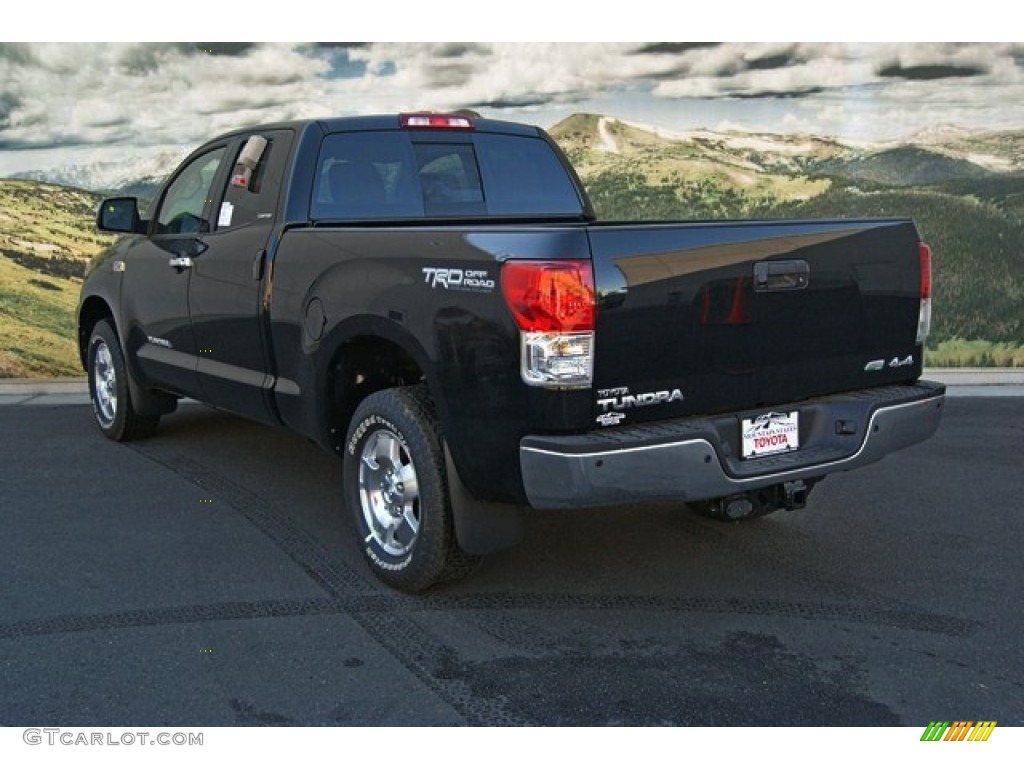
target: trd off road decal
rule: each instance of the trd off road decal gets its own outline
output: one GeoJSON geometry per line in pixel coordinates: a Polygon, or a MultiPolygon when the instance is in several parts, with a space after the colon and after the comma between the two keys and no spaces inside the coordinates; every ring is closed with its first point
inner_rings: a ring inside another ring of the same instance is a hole
{"type": "Polygon", "coordinates": [[[423,267],[424,282],[433,289],[439,289],[454,291],[483,292],[489,292],[495,289],[495,280],[490,278],[488,270],[466,270],[454,268],[423,267]]]}

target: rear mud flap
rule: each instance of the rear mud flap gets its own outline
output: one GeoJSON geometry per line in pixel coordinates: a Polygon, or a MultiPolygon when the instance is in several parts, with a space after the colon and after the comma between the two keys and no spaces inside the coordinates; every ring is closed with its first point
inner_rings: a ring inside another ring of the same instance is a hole
{"type": "Polygon", "coordinates": [[[522,541],[524,532],[520,507],[512,505],[482,501],[473,496],[462,484],[446,444],[444,450],[449,492],[457,541],[462,550],[472,555],[485,555],[514,547],[522,541]]]}

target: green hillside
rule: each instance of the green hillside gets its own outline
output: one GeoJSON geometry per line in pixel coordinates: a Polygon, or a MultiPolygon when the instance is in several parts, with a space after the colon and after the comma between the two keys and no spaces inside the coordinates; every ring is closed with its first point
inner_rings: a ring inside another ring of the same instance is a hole
{"type": "Polygon", "coordinates": [[[977,147],[962,136],[934,147],[902,146],[875,151],[854,149],[820,137],[774,136],[700,132],[668,136],[599,115],[573,115],[550,130],[577,168],[600,219],[615,220],[896,216],[912,216],[935,255],[935,320],[927,362],[938,365],[1024,365],[1024,167],[1024,135],[1006,133],[980,135],[977,147]],[[978,157],[1009,171],[994,172],[970,160],[978,157]]]}
{"type": "Polygon", "coordinates": [[[837,176],[854,180],[875,182],[884,185],[902,187],[936,184],[955,179],[977,179],[993,175],[984,168],[969,161],[918,147],[905,146],[884,150],[853,159],[826,161],[815,166],[815,172],[828,176],[837,176]]]}
{"type": "MultiPolygon", "coordinates": [[[[736,136],[700,132],[682,139],[597,115],[573,115],[550,129],[587,186],[592,197],[601,199],[602,218],[656,218],[668,199],[658,202],[641,191],[648,188],[656,197],[667,192],[681,198],[687,211],[699,211],[702,199],[710,206],[703,215],[718,217],[732,215],[733,210],[746,211],[780,199],[804,199],[823,193],[829,186],[828,179],[811,179],[804,170],[806,150],[823,159],[841,155],[835,144],[816,139],[792,144],[778,137],[736,136]],[[623,179],[627,180],[627,192],[620,196],[614,192],[623,179]],[[638,212],[632,205],[643,206],[638,212]]],[[[691,213],[679,213],[683,217],[692,218],[691,213]]]]}
{"type": "MultiPolygon", "coordinates": [[[[827,193],[807,201],[779,203],[771,213],[783,217],[842,217],[907,215],[913,217],[923,237],[934,249],[935,315],[931,343],[936,344],[956,338],[984,340],[1019,346],[1024,343],[1024,222],[1017,216],[1008,214],[992,201],[972,195],[954,195],[940,188],[912,188],[866,191],[836,184],[827,193]]],[[[1016,182],[1024,189],[1024,176],[1016,182]]]]}
{"type": "MultiPolygon", "coordinates": [[[[929,146],[909,145],[868,150],[849,147],[829,138],[703,131],[674,134],[599,115],[580,114],[569,117],[550,130],[577,168],[601,220],[706,219],[757,217],[807,217],[912,216],[935,253],[935,322],[927,362],[946,365],[1024,365],[1024,134],[1009,132],[934,138],[929,146]]],[[[0,377],[81,375],[75,342],[74,311],[86,262],[114,239],[95,232],[94,212],[99,198],[91,192],[26,180],[0,179],[0,377]]]]}
{"type": "Polygon", "coordinates": [[[82,374],[75,341],[74,313],[86,261],[114,239],[97,233],[93,224],[97,198],[89,192],[30,181],[0,179],[0,377],[61,376],[82,374]]]}

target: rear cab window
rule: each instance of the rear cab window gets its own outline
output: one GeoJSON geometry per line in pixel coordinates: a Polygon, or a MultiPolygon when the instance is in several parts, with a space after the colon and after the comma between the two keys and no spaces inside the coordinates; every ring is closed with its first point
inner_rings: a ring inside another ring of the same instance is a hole
{"type": "Polygon", "coordinates": [[[566,168],[550,145],[539,137],[468,131],[420,131],[396,130],[335,133],[325,136],[319,154],[310,212],[312,220],[331,221],[425,218],[534,217],[582,217],[584,206],[566,168]]]}

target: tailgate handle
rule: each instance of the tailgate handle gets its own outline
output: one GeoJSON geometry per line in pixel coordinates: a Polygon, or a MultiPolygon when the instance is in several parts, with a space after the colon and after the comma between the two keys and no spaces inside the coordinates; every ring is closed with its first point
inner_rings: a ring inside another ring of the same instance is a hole
{"type": "Polygon", "coordinates": [[[754,266],[754,287],[757,292],[798,290],[807,288],[809,281],[809,264],[803,260],[758,261],[754,266]]]}

